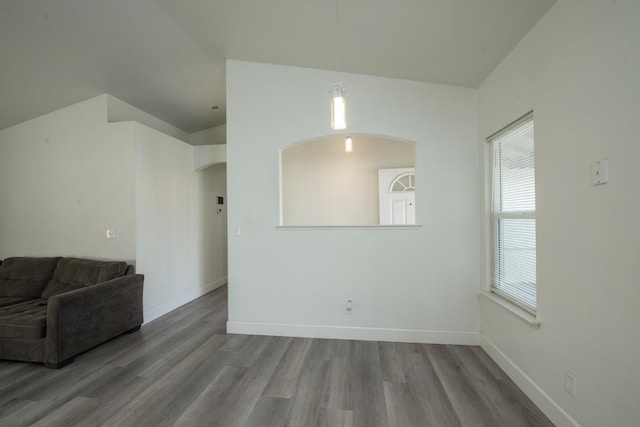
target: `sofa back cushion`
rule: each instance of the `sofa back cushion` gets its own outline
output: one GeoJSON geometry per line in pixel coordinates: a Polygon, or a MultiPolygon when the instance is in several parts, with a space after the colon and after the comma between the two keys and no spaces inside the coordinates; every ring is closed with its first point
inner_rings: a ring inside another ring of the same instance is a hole
{"type": "Polygon", "coordinates": [[[42,298],[49,298],[55,295],[97,284],[122,276],[125,272],[127,268],[127,262],[109,261],[101,261],[85,259],[71,258],[64,258],[59,261],[52,278],[42,293],[42,298]]]}
{"type": "Polygon", "coordinates": [[[9,297],[39,298],[45,288],[51,279],[61,257],[12,257],[4,260],[0,266],[0,296],[9,297]]]}

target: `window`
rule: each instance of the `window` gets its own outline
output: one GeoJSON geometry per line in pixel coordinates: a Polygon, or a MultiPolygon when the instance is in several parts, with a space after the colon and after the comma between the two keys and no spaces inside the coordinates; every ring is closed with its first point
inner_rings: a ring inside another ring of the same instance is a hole
{"type": "Polygon", "coordinates": [[[491,291],[505,298],[532,313],[536,311],[536,230],[535,205],[534,131],[533,113],[530,113],[488,138],[492,153],[492,200],[491,204],[492,256],[492,270],[491,291]]]}
{"type": "Polygon", "coordinates": [[[411,172],[407,172],[399,176],[395,179],[391,185],[390,192],[398,192],[415,191],[415,173],[411,172]]]}

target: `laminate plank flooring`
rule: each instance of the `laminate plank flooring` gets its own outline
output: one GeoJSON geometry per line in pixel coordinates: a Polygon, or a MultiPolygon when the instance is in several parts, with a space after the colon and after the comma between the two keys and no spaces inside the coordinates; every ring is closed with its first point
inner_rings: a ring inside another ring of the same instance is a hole
{"type": "Polygon", "coordinates": [[[227,289],[222,287],[143,326],[140,331],[119,337],[77,357],[75,362],[57,371],[45,369],[42,365],[0,360],[0,426],[149,426],[350,427],[477,426],[504,427],[553,425],[479,347],[258,336],[226,335],[227,289]]]}

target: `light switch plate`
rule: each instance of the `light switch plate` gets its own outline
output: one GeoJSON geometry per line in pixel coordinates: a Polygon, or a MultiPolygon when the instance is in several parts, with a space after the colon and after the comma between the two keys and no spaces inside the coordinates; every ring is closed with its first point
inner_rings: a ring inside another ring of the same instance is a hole
{"type": "Polygon", "coordinates": [[[592,162],[592,185],[600,185],[608,183],[608,159],[600,159],[592,162]]]}

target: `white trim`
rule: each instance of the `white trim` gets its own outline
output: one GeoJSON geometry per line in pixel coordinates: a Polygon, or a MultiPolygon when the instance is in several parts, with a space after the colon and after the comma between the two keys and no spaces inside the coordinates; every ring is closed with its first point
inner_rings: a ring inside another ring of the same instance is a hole
{"type": "Polygon", "coordinates": [[[524,321],[530,325],[535,328],[539,328],[542,322],[535,316],[511,302],[493,293],[494,292],[482,291],[479,295],[495,303],[499,306],[503,308],[524,321]]]}
{"type": "Polygon", "coordinates": [[[514,121],[507,125],[502,128],[484,139],[489,142],[503,135],[512,129],[532,119],[533,119],[533,110],[529,111],[514,121]]]}
{"type": "Polygon", "coordinates": [[[245,322],[227,321],[227,333],[232,334],[262,335],[275,336],[321,338],[378,341],[462,345],[476,345],[480,344],[478,331],[440,331],[405,329],[357,327],[289,324],[285,324],[254,322],[245,322]]]}
{"type": "Polygon", "coordinates": [[[580,425],[548,395],[521,369],[504,353],[492,342],[484,335],[480,332],[481,347],[496,363],[533,402],[557,427],[580,427],[580,425]]]}
{"type": "Polygon", "coordinates": [[[303,226],[286,226],[280,225],[276,226],[276,229],[281,230],[352,230],[377,230],[381,229],[396,230],[401,230],[422,229],[422,224],[402,224],[400,225],[370,225],[358,226],[352,225],[338,226],[334,225],[324,226],[315,226],[311,225],[303,226]]]}
{"type": "Polygon", "coordinates": [[[152,309],[144,312],[144,324],[148,323],[193,300],[221,286],[226,284],[228,280],[227,276],[224,276],[200,288],[191,290],[179,297],[152,309]]]}
{"type": "Polygon", "coordinates": [[[505,212],[501,211],[499,212],[493,212],[494,219],[536,219],[536,215],[535,211],[529,211],[509,212],[505,212]]]}

